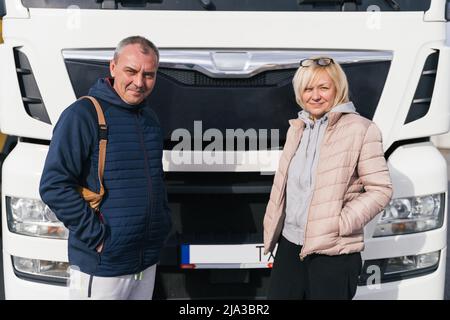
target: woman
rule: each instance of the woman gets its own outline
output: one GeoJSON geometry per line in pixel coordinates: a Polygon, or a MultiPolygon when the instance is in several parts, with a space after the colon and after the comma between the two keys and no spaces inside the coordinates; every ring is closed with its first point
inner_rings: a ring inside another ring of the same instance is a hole
{"type": "Polygon", "coordinates": [[[265,253],[272,252],[278,242],[277,250],[272,272],[268,299],[352,299],[356,291],[357,281],[362,265],[360,252],[364,249],[363,227],[389,203],[392,195],[392,187],[382,147],[381,133],[374,123],[358,114],[348,96],[348,82],[340,65],[327,56],[302,60],[293,80],[293,85],[297,102],[303,108],[297,119],[291,120],[284,149],[281,157],[264,218],[264,237],[265,253]]]}

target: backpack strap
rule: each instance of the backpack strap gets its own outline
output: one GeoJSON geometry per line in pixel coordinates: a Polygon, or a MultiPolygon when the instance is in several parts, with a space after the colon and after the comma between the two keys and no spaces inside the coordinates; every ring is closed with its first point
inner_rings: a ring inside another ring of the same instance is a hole
{"type": "Polygon", "coordinates": [[[78,99],[89,99],[95,107],[97,114],[98,118],[99,132],[99,147],[98,170],[98,177],[100,185],[100,192],[96,193],[84,187],[80,187],[80,191],[83,197],[95,211],[98,211],[101,202],[105,192],[103,184],[103,180],[105,164],[106,154],[107,137],[108,133],[107,131],[107,127],[103,111],[98,101],[94,97],[90,96],[83,96],[78,99]]]}

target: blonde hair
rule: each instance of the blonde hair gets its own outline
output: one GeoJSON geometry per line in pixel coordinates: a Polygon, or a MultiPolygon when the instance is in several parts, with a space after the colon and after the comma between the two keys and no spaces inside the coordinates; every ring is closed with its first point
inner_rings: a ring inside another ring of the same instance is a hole
{"type": "MultiPolygon", "coordinates": [[[[336,96],[332,107],[344,103],[349,102],[348,91],[349,91],[347,78],[341,66],[336,61],[326,66],[321,66],[315,63],[313,63],[307,67],[300,66],[294,76],[292,81],[297,103],[300,107],[304,109],[304,106],[301,97],[303,92],[317,77],[321,71],[325,70],[332,80],[336,90],[336,96]]],[[[309,59],[319,59],[321,58],[330,59],[330,57],[321,56],[319,57],[312,57],[309,59]]]]}

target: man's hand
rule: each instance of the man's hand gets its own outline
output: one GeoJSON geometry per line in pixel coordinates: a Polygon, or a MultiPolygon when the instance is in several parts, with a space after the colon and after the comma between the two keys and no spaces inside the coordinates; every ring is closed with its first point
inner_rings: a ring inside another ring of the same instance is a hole
{"type": "Polygon", "coordinates": [[[101,253],[103,249],[104,242],[103,242],[98,246],[96,248],[97,253],[101,253]]]}

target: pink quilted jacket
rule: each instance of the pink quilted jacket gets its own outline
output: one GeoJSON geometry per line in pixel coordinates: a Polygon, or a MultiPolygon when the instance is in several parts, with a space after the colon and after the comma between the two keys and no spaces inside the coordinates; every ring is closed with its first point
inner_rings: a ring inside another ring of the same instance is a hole
{"type": "MultiPolygon", "coordinates": [[[[300,255],[301,259],[310,254],[315,253],[330,255],[336,255],[362,251],[364,247],[363,236],[363,227],[381,211],[389,202],[392,196],[392,186],[382,147],[381,133],[375,123],[356,114],[337,113],[330,113],[327,127],[322,142],[316,173],[316,178],[306,226],[304,243],[300,255]]],[[[276,173],[264,219],[264,238],[265,254],[272,252],[279,239],[284,222],[285,214],[285,198],[287,175],[289,165],[298,147],[304,128],[304,122],[298,119],[289,120],[290,126],[287,135],[287,139],[280,160],[278,169],[276,173]]]]}

